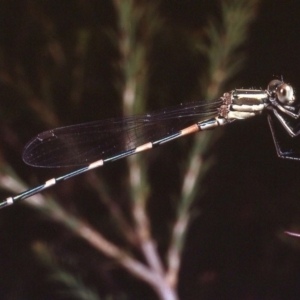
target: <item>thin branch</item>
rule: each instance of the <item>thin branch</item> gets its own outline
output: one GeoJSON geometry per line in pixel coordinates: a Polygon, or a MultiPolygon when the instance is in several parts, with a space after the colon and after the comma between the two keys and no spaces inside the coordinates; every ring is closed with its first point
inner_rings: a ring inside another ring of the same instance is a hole
{"type": "MultiPolygon", "coordinates": [[[[142,42],[136,37],[137,27],[143,16],[150,12],[146,11],[147,4],[143,5],[146,7],[141,8],[134,4],[134,1],[115,1],[116,8],[120,17],[121,38],[119,39],[119,43],[123,60],[123,66],[125,77],[125,85],[123,93],[123,104],[125,114],[133,114],[135,106],[144,101],[145,95],[146,78],[142,76],[147,68],[146,63],[146,55],[147,51],[145,43],[148,37],[144,38],[142,42]],[[138,89],[143,92],[138,95],[138,89]]],[[[141,248],[151,268],[161,274],[163,273],[163,267],[151,236],[150,223],[146,211],[146,206],[148,191],[145,175],[145,168],[141,168],[141,161],[139,156],[133,156],[128,159],[130,184],[132,192],[133,217],[136,223],[136,227],[137,233],[140,239],[141,248]]]]}
{"type": "Polygon", "coordinates": [[[103,204],[107,207],[112,217],[117,221],[118,227],[122,232],[125,237],[130,244],[137,246],[138,244],[138,239],[137,235],[132,228],[132,227],[125,218],[124,215],[119,206],[110,196],[107,192],[104,182],[98,178],[94,172],[89,172],[86,176],[88,182],[94,189],[94,190],[98,192],[99,198],[103,204]]]}
{"type": "MultiPolygon", "coordinates": [[[[236,49],[241,46],[246,39],[246,34],[256,14],[258,0],[248,1],[244,0],[240,1],[232,0],[222,2],[223,22],[222,31],[218,31],[218,27],[216,23],[211,22],[208,28],[207,35],[210,40],[209,46],[205,47],[199,44],[199,49],[204,49],[209,61],[210,68],[208,77],[203,88],[204,94],[204,99],[212,99],[217,98],[225,82],[236,73],[241,66],[241,59],[238,60],[239,64],[236,63],[233,68],[230,62],[237,58],[236,49]]],[[[199,182],[209,168],[212,162],[210,159],[203,160],[203,156],[211,142],[214,134],[209,132],[204,132],[195,136],[194,146],[191,151],[185,174],[181,191],[181,199],[179,205],[178,215],[173,227],[171,242],[168,253],[167,258],[168,271],[166,277],[171,286],[176,287],[178,279],[178,274],[180,266],[180,259],[183,247],[188,224],[189,224],[191,206],[194,201],[200,186],[199,182]]]]}
{"type": "MultiPolygon", "coordinates": [[[[138,278],[152,285],[156,280],[156,274],[149,269],[149,268],[138,261],[122,250],[117,246],[110,242],[103,236],[84,221],[70,214],[55,202],[52,199],[46,198],[40,194],[37,194],[23,201],[44,213],[53,220],[62,224],[74,233],[85,240],[95,248],[109,257],[115,260],[132,274],[138,278]]],[[[0,187],[14,193],[18,193],[28,188],[18,180],[11,176],[7,175],[0,175],[0,187]]]]}
{"type": "Polygon", "coordinates": [[[18,77],[14,79],[12,77],[8,72],[0,70],[0,82],[10,87],[15,90],[21,95],[25,96],[28,105],[36,115],[40,116],[40,118],[47,126],[52,127],[57,127],[61,124],[58,118],[52,111],[49,106],[45,105],[32,89],[31,86],[26,79],[22,74],[22,72],[19,72],[18,77]]]}
{"type": "MultiPolygon", "coordinates": [[[[125,114],[139,113],[144,110],[144,102],[146,97],[147,83],[146,73],[147,67],[146,52],[147,54],[147,43],[154,31],[155,26],[150,26],[156,22],[150,4],[144,4],[142,8],[134,4],[134,1],[123,1],[121,2],[116,0],[115,5],[120,17],[120,26],[122,34],[119,41],[121,52],[123,59],[123,65],[125,77],[125,84],[123,94],[123,104],[125,114]],[[149,30],[141,42],[136,35],[138,25],[141,21],[143,17],[147,19],[146,25],[149,30]]],[[[155,244],[151,235],[150,223],[146,211],[146,207],[148,192],[148,183],[147,183],[144,164],[139,155],[129,157],[128,161],[133,210],[133,215],[136,225],[136,231],[139,237],[141,249],[150,267],[155,274],[157,280],[152,283],[152,287],[155,289],[162,299],[177,299],[176,291],[165,281],[163,266],[155,244]]]]}

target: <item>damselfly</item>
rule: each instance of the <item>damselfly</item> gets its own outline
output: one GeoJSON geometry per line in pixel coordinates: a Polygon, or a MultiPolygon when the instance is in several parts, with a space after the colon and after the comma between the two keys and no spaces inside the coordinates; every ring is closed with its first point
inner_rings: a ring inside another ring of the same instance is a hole
{"type": "Polygon", "coordinates": [[[294,138],[300,134],[298,119],[300,115],[299,105],[294,96],[293,88],[289,85],[280,80],[275,79],[270,82],[266,90],[258,89],[237,89],[226,93],[216,101],[202,102],[193,102],[179,105],[175,107],[152,113],[121,118],[112,119],[58,128],[40,133],[26,145],[23,155],[23,159],[27,164],[38,167],[50,167],[81,166],[81,168],[59,177],[48,180],[43,184],[14,196],[6,199],[0,203],[1,208],[12,204],[19,200],[25,199],[60,182],[113,161],[153,148],[180,137],[199,131],[211,129],[231,123],[236,120],[244,120],[260,114],[265,111],[268,113],[268,120],[278,156],[282,158],[300,160],[300,143],[296,143],[294,138]]]}

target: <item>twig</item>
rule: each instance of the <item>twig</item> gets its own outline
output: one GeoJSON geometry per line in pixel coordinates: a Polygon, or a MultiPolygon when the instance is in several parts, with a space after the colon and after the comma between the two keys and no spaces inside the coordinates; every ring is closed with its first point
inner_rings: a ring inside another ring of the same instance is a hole
{"type": "MultiPolygon", "coordinates": [[[[209,72],[208,79],[203,87],[204,93],[204,99],[213,99],[218,97],[226,80],[233,76],[241,66],[242,58],[241,54],[237,59],[236,49],[245,41],[248,29],[255,15],[258,1],[239,1],[233,0],[222,2],[223,22],[222,31],[219,32],[215,23],[211,22],[207,31],[207,35],[210,40],[209,46],[203,48],[203,44],[199,45],[199,49],[203,49],[209,60],[209,72]]],[[[171,286],[176,287],[180,265],[180,259],[188,224],[190,218],[189,211],[199,188],[200,177],[203,177],[211,164],[211,160],[204,161],[202,156],[207,150],[208,146],[213,138],[213,134],[209,132],[204,132],[199,135],[196,135],[187,166],[181,191],[181,199],[179,205],[178,215],[173,227],[171,242],[168,253],[167,258],[168,271],[166,277],[171,286]]]]}
{"type": "MultiPolygon", "coordinates": [[[[146,282],[156,290],[161,297],[161,299],[167,300],[176,300],[177,298],[173,291],[163,284],[163,277],[158,274],[134,258],[117,246],[110,242],[88,224],[82,220],[70,214],[61,207],[54,201],[45,197],[40,194],[31,197],[25,200],[24,201],[33,207],[45,213],[53,220],[62,224],[68,228],[78,236],[82,238],[95,248],[109,257],[115,260],[130,273],[136,277],[146,282]]],[[[26,186],[22,184],[19,180],[7,175],[0,175],[0,186],[3,188],[15,193],[18,193],[26,189],[26,186]]]]}
{"type": "MultiPolygon", "coordinates": [[[[155,23],[155,18],[150,19],[151,11],[151,5],[147,4],[141,10],[137,5],[135,6],[134,1],[123,1],[121,2],[116,0],[115,5],[120,16],[121,37],[119,42],[124,64],[125,84],[123,95],[123,104],[125,114],[131,114],[141,112],[146,96],[146,91],[147,79],[144,75],[147,69],[146,57],[147,49],[146,45],[152,34],[155,26],[149,25],[155,23]],[[141,42],[136,35],[137,30],[137,26],[144,17],[149,21],[146,25],[150,28],[148,33],[141,42]],[[147,7],[150,11],[146,11],[147,7]]],[[[168,283],[164,278],[164,272],[161,260],[155,244],[151,235],[150,223],[146,211],[146,205],[148,193],[148,186],[142,161],[138,155],[129,158],[128,161],[133,210],[133,215],[136,225],[137,236],[139,236],[141,249],[151,269],[156,275],[156,280],[152,283],[152,287],[156,290],[162,299],[177,299],[176,292],[168,283]]]]}
{"type": "Polygon", "coordinates": [[[112,216],[116,221],[118,225],[118,227],[126,238],[129,243],[135,246],[139,245],[138,244],[138,238],[136,234],[130,225],[125,218],[119,206],[115,201],[113,201],[107,192],[104,184],[101,179],[100,181],[99,179],[94,172],[89,172],[86,176],[87,179],[89,183],[98,193],[102,203],[106,205],[106,206],[109,210],[112,216]]]}

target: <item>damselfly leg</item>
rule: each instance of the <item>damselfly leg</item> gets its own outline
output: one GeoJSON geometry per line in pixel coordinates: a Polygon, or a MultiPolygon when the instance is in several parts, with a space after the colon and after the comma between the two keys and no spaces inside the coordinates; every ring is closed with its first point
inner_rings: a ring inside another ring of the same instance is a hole
{"type": "Polygon", "coordinates": [[[269,114],[268,119],[277,154],[280,158],[298,160],[300,160],[300,124],[299,120],[288,120],[291,122],[287,123],[289,127],[288,131],[282,124],[273,114],[269,114]],[[293,136],[290,135],[290,130],[293,130],[293,136]],[[291,124],[292,122],[295,128],[291,129],[291,124]]]}

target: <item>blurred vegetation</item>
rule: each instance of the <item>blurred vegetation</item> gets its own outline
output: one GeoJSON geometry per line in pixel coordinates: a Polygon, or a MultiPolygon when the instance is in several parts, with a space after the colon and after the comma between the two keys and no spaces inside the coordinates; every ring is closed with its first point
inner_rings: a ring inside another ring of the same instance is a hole
{"type": "MultiPolygon", "coordinates": [[[[229,149],[217,143],[223,129],[181,139],[152,151],[131,157],[70,180],[21,204],[0,211],[0,269],[2,280],[0,286],[0,299],[190,299],[282,299],[288,289],[294,296],[300,256],[297,250],[298,245],[283,236],[271,236],[271,232],[280,230],[273,219],[281,217],[276,209],[256,215],[255,205],[261,208],[270,208],[266,193],[259,176],[270,178],[263,173],[258,175],[250,163],[262,165],[260,158],[252,158],[247,166],[232,154],[232,161],[227,160],[234,148],[229,149]],[[280,260],[279,254],[292,248],[289,258],[280,260]],[[249,187],[250,178],[257,181],[257,190],[249,187]],[[245,183],[236,188],[243,175],[245,183]],[[253,195],[252,204],[247,197],[247,193],[253,195]],[[244,168],[249,177],[239,171],[244,168]],[[227,176],[222,183],[222,174],[227,176]],[[273,254],[274,260],[268,260],[273,254]]],[[[60,1],[22,0],[18,2],[4,0],[0,4],[0,138],[1,197],[6,197],[69,171],[69,169],[35,169],[24,165],[21,159],[22,150],[27,141],[41,131],[56,127],[119,116],[156,110],[183,102],[214,99],[237,86],[237,76],[245,64],[248,37],[259,8],[259,0],[189,1],[150,1],[137,0],[91,1],[60,1]]],[[[265,160],[272,173],[272,163],[265,160]]],[[[265,185],[267,190],[274,182],[265,185]]]]}

